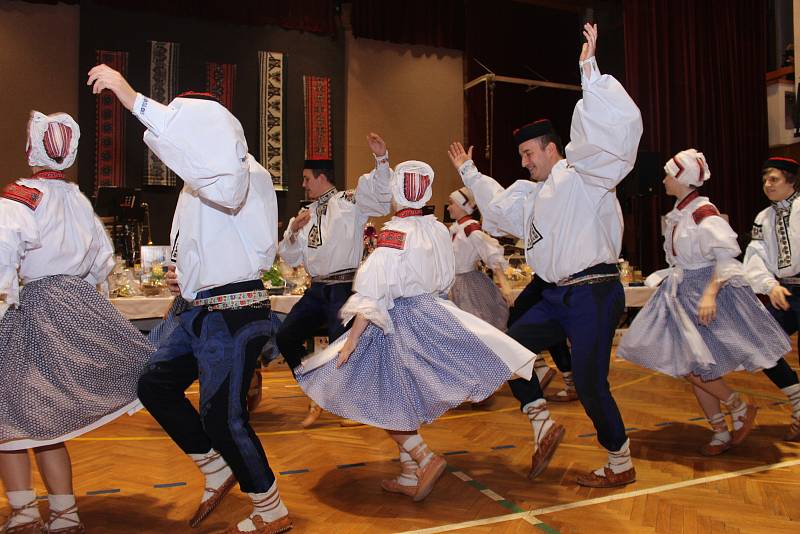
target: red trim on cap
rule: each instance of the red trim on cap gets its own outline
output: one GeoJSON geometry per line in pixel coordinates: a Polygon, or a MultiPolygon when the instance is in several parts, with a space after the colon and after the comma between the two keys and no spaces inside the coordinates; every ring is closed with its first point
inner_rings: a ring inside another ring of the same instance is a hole
{"type": "Polygon", "coordinates": [[[55,122],[48,125],[43,138],[43,143],[45,151],[50,158],[57,161],[63,160],[69,152],[69,147],[72,135],[72,130],[64,124],[55,122]]]}
{"type": "Polygon", "coordinates": [[[394,216],[402,218],[417,216],[421,216],[423,213],[422,209],[406,208],[396,212],[394,216]]]}
{"type": "Polygon", "coordinates": [[[177,95],[178,98],[191,97],[203,97],[210,98],[216,101],[220,101],[215,94],[208,92],[186,91],[177,95]]]}
{"type": "Polygon", "coordinates": [[[524,128],[540,123],[545,122],[550,122],[550,120],[546,118],[542,118],[523,125],[513,130],[512,135],[516,136],[518,132],[519,132],[524,128]]]}
{"type": "Polygon", "coordinates": [[[391,248],[400,250],[404,249],[404,244],[406,235],[404,232],[389,230],[382,230],[378,236],[377,247],[391,248]]]}
{"type": "Polygon", "coordinates": [[[714,216],[719,216],[720,214],[716,207],[712,204],[708,204],[698,207],[692,214],[695,224],[699,225],[703,220],[709,217],[714,216]]]}
{"type": "Polygon", "coordinates": [[[767,162],[772,161],[778,160],[779,161],[785,161],[800,166],[800,163],[796,160],[792,158],[784,157],[771,157],[767,159],[767,162]]]}
{"type": "Polygon", "coordinates": [[[465,227],[464,231],[467,237],[469,237],[473,232],[482,230],[481,229],[481,225],[477,222],[473,222],[465,227]]]}
{"type": "Polygon", "coordinates": [[[52,170],[43,170],[35,173],[30,177],[33,179],[57,179],[64,180],[64,174],[62,171],[52,170]]]}
{"type": "Polygon", "coordinates": [[[686,207],[688,204],[699,196],[699,191],[695,190],[687,194],[678,204],[676,208],[680,210],[686,207]]]}
{"type": "Polygon", "coordinates": [[[683,166],[679,161],[674,158],[672,158],[672,160],[678,168],[678,172],[675,176],[676,179],[683,173],[685,169],[683,166]]]}
{"type": "Polygon", "coordinates": [[[35,210],[39,204],[44,194],[40,190],[19,184],[10,184],[3,190],[2,197],[4,198],[21,203],[25,205],[32,210],[35,210]]]}
{"type": "Polygon", "coordinates": [[[430,184],[430,179],[429,175],[425,175],[415,172],[404,172],[404,195],[406,199],[412,202],[419,201],[424,195],[430,184]]]}

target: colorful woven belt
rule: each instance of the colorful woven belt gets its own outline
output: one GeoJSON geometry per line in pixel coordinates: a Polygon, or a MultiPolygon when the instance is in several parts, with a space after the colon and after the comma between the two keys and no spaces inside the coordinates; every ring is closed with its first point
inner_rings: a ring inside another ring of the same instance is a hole
{"type": "Polygon", "coordinates": [[[195,299],[192,304],[196,306],[207,307],[208,311],[255,307],[264,308],[270,305],[270,297],[268,291],[264,290],[255,290],[243,292],[219,295],[200,299],[195,299]]]}

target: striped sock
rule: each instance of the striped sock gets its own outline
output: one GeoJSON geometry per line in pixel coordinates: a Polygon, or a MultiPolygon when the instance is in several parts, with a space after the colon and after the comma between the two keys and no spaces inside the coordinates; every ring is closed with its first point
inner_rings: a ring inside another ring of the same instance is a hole
{"type": "Polygon", "coordinates": [[[287,515],[288,511],[281,499],[277,487],[277,482],[274,482],[268,491],[264,493],[248,493],[254,505],[254,510],[250,517],[242,521],[237,525],[240,531],[245,532],[256,531],[256,527],[251,518],[256,515],[260,516],[263,521],[267,523],[273,522],[287,515]]]}
{"type": "Polygon", "coordinates": [[[788,399],[791,404],[793,418],[800,419],[800,383],[798,383],[781,389],[782,392],[787,395],[788,399]]]}
{"type": "Polygon", "coordinates": [[[189,454],[190,457],[196,464],[205,477],[205,488],[201,502],[204,502],[212,496],[212,492],[208,491],[208,488],[216,489],[222,486],[225,481],[232,475],[232,471],[220,454],[212,448],[209,452],[202,454],[189,454]]]}

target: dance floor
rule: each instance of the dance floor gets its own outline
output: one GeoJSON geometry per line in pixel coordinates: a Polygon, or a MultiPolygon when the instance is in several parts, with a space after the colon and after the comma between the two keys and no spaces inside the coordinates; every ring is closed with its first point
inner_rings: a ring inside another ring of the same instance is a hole
{"type": "MultiPolygon", "coordinates": [[[[638,481],[624,488],[608,490],[583,489],[574,483],[576,474],[604,463],[606,454],[597,445],[592,426],[578,402],[549,405],[554,416],[568,431],[548,470],[534,482],[527,480],[531,451],[531,427],[505,386],[490,406],[478,409],[468,406],[454,410],[421,431],[431,447],[447,456],[449,468],[427,500],[416,505],[408,498],[381,492],[378,482],[399,472],[396,447],[383,431],[365,427],[340,427],[338,418],[325,413],[314,427],[304,430],[300,426],[308,403],[284,366],[264,371],[264,398],[251,420],[267,451],[284,500],[293,517],[297,533],[461,532],[466,533],[650,533],[800,533],[800,444],[781,441],[791,413],[784,397],[763,374],[734,373],[728,382],[759,407],[758,426],[744,444],[716,458],[703,458],[696,450],[711,435],[687,383],[615,360],[609,380],[629,431],[638,481]]],[[[144,411],[70,442],[79,511],[90,533],[215,533],[243,518],[250,510],[249,499],[236,488],[197,530],[187,527],[202,490],[202,479],[195,467],[144,411]]],[[[40,479],[36,479],[37,494],[46,493],[40,479]]],[[[792,353],[788,362],[796,368],[798,354],[792,353]]],[[[549,390],[562,386],[557,377],[549,390]]],[[[198,399],[196,383],[189,394],[198,399]]],[[[6,502],[1,501],[3,514],[9,513],[6,502]]]]}

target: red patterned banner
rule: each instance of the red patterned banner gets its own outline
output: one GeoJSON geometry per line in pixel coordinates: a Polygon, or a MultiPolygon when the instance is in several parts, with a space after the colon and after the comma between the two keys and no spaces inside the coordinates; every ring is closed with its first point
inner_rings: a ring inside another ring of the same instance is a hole
{"type": "Polygon", "coordinates": [[[233,103],[236,74],[236,64],[211,63],[207,63],[207,91],[215,96],[227,109],[233,113],[233,103]]]}
{"type": "Polygon", "coordinates": [[[332,159],[331,108],[331,79],[326,77],[304,76],[305,117],[306,127],[306,159],[332,159]]]}
{"type": "MultiPolygon", "coordinates": [[[[127,112],[111,91],[106,90],[96,97],[96,142],[95,191],[101,186],[125,186],[125,119],[127,112]]],[[[128,52],[96,50],[96,58],[98,64],[104,63],[127,77],[128,57],[128,52]]]]}

